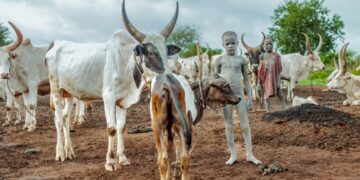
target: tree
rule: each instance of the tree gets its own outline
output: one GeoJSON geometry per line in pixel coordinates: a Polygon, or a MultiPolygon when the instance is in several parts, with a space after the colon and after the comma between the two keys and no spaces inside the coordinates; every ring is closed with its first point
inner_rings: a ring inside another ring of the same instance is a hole
{"type": "Polygon", "coordinates": [[[9,35],[10,33],[7,27],[3,26],[1,22],[0,24],[0,47],[11,43],[11,40],[9,40],[9,35]]]}
{"type": "Polygon", "coordinates": [[[335,41],[339,39],[343,40],[344,34],[343,30],[344,24],[339,15],[335,14],[333,16],[329,16],[330,10],[323,6],[324,0],[309,0],[303,1],[293,0],[289,0],[277,7],[274,12],[274,15],[270,17],[273,24],[269,29],[271,37],[276,40],[277,46],[282,53],[290,53],[299,52],[303,55],[306,51],[305,38],[302,33],[308,34],[311,42],[312,48],[316,48],[319,41],[317,34],[320,34],[323,38],[324,44],[322,47],[321,52],[326,53],[334,52],[336,45],[335,41]]]}
{"type": "MultiPolygon", "coordinates": [[[[168,39],[167,41],[170,43],[173,43],[177,45],[182,48],[181,52],[179,53],[180,57],[185,58],[197,55],[196,42],[199,41],[200,36],[199,35],[197,31],[193,28],[187,25],[181,25],[183,26],[178,26],[172,33],[168,39]]],[[[221,49],[209,49],[208,55],[210,57],[215,54],[219,54],[221,53],[221,49]]],[[[206,46],[201,46],[202,52],[205,52],[207,48],[206,46]]]]}

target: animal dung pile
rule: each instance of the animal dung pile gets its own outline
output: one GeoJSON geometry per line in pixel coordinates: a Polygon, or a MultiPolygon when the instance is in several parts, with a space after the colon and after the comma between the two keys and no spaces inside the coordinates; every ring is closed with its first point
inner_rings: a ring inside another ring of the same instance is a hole
{"type": "Polygon", "coordinates": [[[334,127],[337,125],[344,125],[348,124],[349,125],[355,123],[355,121],[349,114],[342,112],[329,108],[313,104],[306,103],[299,106],[292,107],[284,111],[275,112],[271,113],[267,113],[263,116],[263,120],[270,121],[275,121],[276,123],[280,123],[293,120],[301,122],[307,122],[316,123],[323,126],[330,127],[334,127]]]}

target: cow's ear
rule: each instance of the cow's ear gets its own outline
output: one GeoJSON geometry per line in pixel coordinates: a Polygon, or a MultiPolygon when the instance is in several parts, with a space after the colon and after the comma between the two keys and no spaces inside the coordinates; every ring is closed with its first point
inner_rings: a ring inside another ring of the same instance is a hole
{"type": "Polygon", "coordinates": [[[167,45],[167,55],[170,56],[175,54],[181,51],[181,48],[175,45],[167,45]]]}
{"type": "Polygon", "coordinates": [[[147,53],[145,46],[143,44],[139,44],[134,48],[134,52],[136,56],[144,55],[148,54],[147,53]]]}

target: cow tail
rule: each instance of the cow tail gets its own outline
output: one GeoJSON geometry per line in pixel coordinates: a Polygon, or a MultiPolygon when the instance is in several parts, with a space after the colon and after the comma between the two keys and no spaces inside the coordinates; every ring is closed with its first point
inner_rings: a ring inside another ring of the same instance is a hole
{"type": "Polygon", "coordinates": [[[181,106],[180,102],[178,98],[171,89],[169,89],[171,100],[172,98],[172,102],[181,120],[181,122],[184,128],[184,132],[183,133],[185,138],[185,142],[189,148],[190,146],[191,148],[192,139],[192,135],[190,129],[190,127],[186,118],[185,117],[185,116],[181,110],[181,106]]]}

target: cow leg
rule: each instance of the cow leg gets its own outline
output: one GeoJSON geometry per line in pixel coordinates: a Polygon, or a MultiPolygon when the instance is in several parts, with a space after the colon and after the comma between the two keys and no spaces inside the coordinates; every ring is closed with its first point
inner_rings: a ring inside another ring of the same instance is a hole
{"type": "Polygon", "coordinates": [[[36,129],[36,114],[37,102],[37,98],[38,86],[36,85],[29,87],[29,102],[27,108],[30,112],[30,125],[28,131],[32,131],[36,129]]]}
{"type": "Polygon", "coordinates": [[[225,125],[226,137],[229,150],[230,154],[230,158],[226,163],[226,165],[231,165],[237,161],[237,157],[234,143],[234,138],[233,119],[232,115],[233,111],[233,105],[226,105],[223,109],[225,125]]]}
{"type": "Polygon", "coordinates": [[[180,150],[176,150],[180,152],[180,165],[182,177],[181,178],[182,180],[186,180],[190,179],[189,174],[189,168],[190,160],[189,153],[190,147],[187,146],[185,142],[186,142],[185,139],[182,128],[180,128],[178,132],[177,130],[177,134],[180,140],[180,146],[176,147],[179,148],[180,148],[180,150]]]}
{"type": "Polygon", "coordinates": [[[29,112],[30,112],[28,108],[29,106],[29,95],[28,93],[24,93],[23,96],[24,104],[26,109],[24,110],[26,110],[25,113],[25,123],[23,127],[23,129],[29,129],[30,125],[30,122],[31,116],[29,112]]]}
{"type": "Polygon", "coordinates": [[[78,100],[78,104],[75,106],[78,107],[79,105],[78,114],[78,119],[77,124],[80,125],[84,123],[85,122],[84,120],[85,108],[85,104],[84,104],[85,102],[81,100],[78,100]]]}
{"type": "Polygon", "coordinates": [[[12,114],[11,111],[12,108],[14,103],[14,100],[12,96],[8,90],[6,90],[7,97],[6,102],[6,118],[5,122],[1,125],[4,127],[4,126],[8,126],[10,123],[12,119],[11,114],[12,114]]]}
{"type": "Polygon", "coordinates": [[[65,157],[69,159],[71,159],[75,158],[75,154],[74,153],[70,136],[70,117],[73,105],[73,99],[72,97],[63,98],[65,99],[65,105],[62,114],[62,120],[64,124],[63,126],[64,136],[64,145],[65,157]]]}
{"type": "Polygon", "coordinates": [[[253,156],[252,147],[251,136],[251,132],[249,124],[248,115],[247,113],[245,101],[242,101],[236,105],[236,109],[239,117],[240,117],[240,124],[242,129],[242,133],[246,149],[246,153],[247,161],[253,162],[255,164],[261,164],[261,161],[260,161],[253,156]]]}
{"type": "Polygon", "coordinates": [[[160,164],[159,162],[160,178],[162,180],[168,180],[170,175],[170,167],[168,154],[169,144],[166,132],[167,131],[166,128],[162,128],[164,129],[161,129],[160,138],[160,147],[161,145],[160,152],[160,164]]]}
{"type": "Polygon", "coordinates": [[[114,141],[116,133],[120,133],[116,131],[115,111],[115,103],[114,94],[110,92],[111,93],[107,92],[103,97],[104,103],[104,107],[107,124],[108,142],[108,152],[107,150],[105,169],[109,171],[113,171],[116,170],[116,159],[114,151],[114,141]]]}
{"type": "Polygon", "coordinates": [[[287,81],[287,101],[291,101],[291,93],[290,90],[291,92],[290,88],[291,89],[290,81],[287,81]]]}
{"type": "Polygon", "coordinates": [[[285,110],[286,108],[285,100],[283,95],[282,92],[281,88],[279,88],[281,87],[277,88],[277,92],[280,102],[281,102],[282,110],[285,110]]]}
{"type": "Polygon", "coordinates": [[[126,109],[121,109],[120,107],[116,106],[116,119],[117,143],[117,155],[119,162],[119,164],[124,165],[130,165],[130,163],[127,159],[124,153],[124,142],[123,135],[125,131],[126,117],[126,109]]]}
{"type": "Polygon", "coordinates": [[[15,125],[17,125],[21,123],[21,118],[22,120],[21,113],[21,107],[20,100],[20,96],[16,97],[14,99],[15,108],[16,108],[17,119],[14,124],[15,125]]]}
{"type": "Polygon", "coordinates": [[[58,92],[54,92],[53,87],[51,87],[52,91],[51,96],[52,96],[55,110],[55,118],[54,118],[57,134],[56,156],[55,159],[57,161],[64,161],[65,159],[65,155],[63,146],[62,141],[62,131],[63,127],[62,112],[61,98],[58,92]]]}

